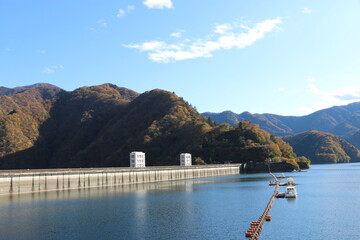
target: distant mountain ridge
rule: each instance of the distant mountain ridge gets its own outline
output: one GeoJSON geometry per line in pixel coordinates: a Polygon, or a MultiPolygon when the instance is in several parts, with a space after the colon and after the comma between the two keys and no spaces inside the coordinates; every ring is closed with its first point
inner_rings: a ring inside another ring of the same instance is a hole
{"type": "Polygon", "coordinates": [[[218,123],[228,123],[233,125],[239,122],[247,120],[257,124],[263,129],[277,136],[285,136],[307,131],[314,130],[332,133],[342,137],[350,141],[354,145],[359,146],[360,143],[356,142],[353,136],[360,133],[360,102],[356,102],[348,105],[340,106],[336,106],[326,109],[321,110],[305,116],[295,117],[297,116],[284,116],[273,114],[252,114],[248,112],[244,112],[240,114],[237,114],[230,111],[226,111],[221,113],[216,113],[204,112],[202,115],[210,118],[218,123]]]}
{"type": "MultiPolygon", "coordinates": [[[[41,89],[46,90],[55,89],[59,90],[60,88],[57,87],[53,85],[46,83],[38,83],[36,84],[35,84],[27,86],[12,88],[0,87],[0,96],[11,96],[25,91],[29,89],[41,89]]],[[[61,91],[65,91],[63,90],[61,88],[61,91]]]]}

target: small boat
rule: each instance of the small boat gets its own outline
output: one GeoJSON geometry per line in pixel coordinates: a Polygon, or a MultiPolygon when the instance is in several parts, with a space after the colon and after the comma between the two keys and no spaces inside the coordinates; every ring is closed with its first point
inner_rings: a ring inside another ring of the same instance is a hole
{"type": "Polygon", "coordinates": [[[275,197],[278,198],[284,198],[285,196],[285,192],[278,192],[275,197]]]}
{"type": "MultiPolygon", "coordinates": [[[[269,186],[275,186],[278,184],[275,182],[271,182],[270,181],[269,186]]],[[[288,184],[286,183],[279,183],[279,186],[288,186],[288,184]]]]}
{"type": "Polygon", "coordinates": [[[269,185],[270,186],[276,186],[278,184],[275,182],[271,182],[270,180],[269,185]]]}
{"type": "Polygon", "coordinates": [[[286,178],[286,177],[283,172],[280,176],[277,176],[277,178],[286,178]]]}
{"type": "Polygon", "coordinates": [[[297,196],[297,192],[295,186],[288,186],[287,188],[286,186],[285,197],[286,198],[296,198],[297,196]]]}

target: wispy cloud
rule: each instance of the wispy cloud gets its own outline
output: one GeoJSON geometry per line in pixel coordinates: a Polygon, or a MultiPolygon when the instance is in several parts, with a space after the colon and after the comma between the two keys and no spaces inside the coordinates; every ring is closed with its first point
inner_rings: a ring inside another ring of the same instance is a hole
{"type": "Polygon", "coordinates": [[[326,108],[339,105],[345,105],[356,101],[360,101],[360,87],[348,86],[344,86],[331,91],[325,91],[318,87],[317,81],[314,77],[310,77],[306,80],[307,84],[309,90],[318,100],[314,102],[314,105],[310,107],[299,107],[298,109],[304,112],[309,113],[326,108]]]}
{"type": "Polygon", "coordinates": [[[119,8],[115,14],[110,17],[101,19],[97,21],[95,26],[88,27],[88,31],[89,30],[95,33],[96,33],[104,31],[107,31],[108,26],[110,26],[113,22],[114,19],[120,19],[124,17],[130,12],[136,9],[134,5],[129,5],[125,8],[119,8]]]}
{"type": "Polygon", "coordinates": [[[128,5],[126,11],[128,12],[134,10],[135,10],[135,6],[133,5],[128,5]]]}
{"type": "Polygon", "coordinates": [[[302,11],[302,13],[307,14],[309,14],[313,13],[313,9],[307,8],[303,8],[302,11]]]}
{"type": "Polygon", "coordinates": [[[317,87],[315,83],[316,83],[316,79],[312,77],[308,77],[306,80],[308,84],[308,87],[311,92],[312,93],[316,95],[318,95],[320,92],[319,88],[317,87]]]}
{"type": "Polygon", "coordinates": [[[251,28],[236,24],[230,25],[227,27],[218,27],[223,25],[216,26],[212,34],[200,39],[196,39],[192,40],[186,39],[180,42],[170,44],[163,41],[150,41],[138,44],[129,44],[123,46],[136,49],[143,52],[148,52],[148,56],[150,60],[155,62],[166,63],[189,59],[200,58],[198,57],[208,58],[213,57],[212,52],[220,50],[227,50],[235,48],[241,49],[250,46],[259,40],[265,37],[265,34],[280,28],[277,26],[283,22],[280,17],[273,19],[269,19],[259,23],[255,24],[255,26],[251,28]]]}
{"type": "Polygon", "coordinates": [[[106,28],[108,25],[107,21],[104,19],[102,19],[98,21],[98,24],[103,27],[106,28]]]}
{"type": "Polygon", "coordinates": [[[55,73],[55,71],[64,69],[63,65],[51,65],[53,66],[45,67],[42,72],[47,74],[51,74],[55,73]]]}
{"type": "Polygon", "coordinates": [[[108,23],[108,21],[104,19],[101,19],[97,21],[95,26],[89,27],[88,26],[88,30],[93,31],[91,32],[97,33],[103,31],[107,31],[108,23]]]}
{"type": "Polygon", "coordinates": [[[220,24],[222,25],[217,25],[215,28],[214,32],[220,34],[224,34],[228,31],[232,30],[232,26],[229,24],[220,24]]]}
{"type": "Polygon", "coordinates": [[[131,11],[135,10],[135,6],[131,5],[128,5],[126,9],[125,10],[123,9],[118,9],[118,11],[116,15],[116,18],[121,18],[125,16],[125,15],[131,11]]]}
{"type": "Polygon", "coordinates": [[[117,18],[120,18],[124,16],[125,14],[125,10],[122,9],[118,9],[118,13],[116,15],[117,18]]]}
{"type": "Polygon", "coordinates": [[[285,88],[281,87],[277,89],[279,92],[283,92],[287,89],[285,88]]]}
{"type": "Polygon", "coordinates": [[[184,30],[179,30],[179,31],[171,33],[170,36],[177,38],[181,38],[182,36],[182,32],[183,34],[184,30]]]}
{"type": "Polygon", "coordinates": [[[147,6],[149,8],[155,8],[160,9],[169,8],[173,8],[173,4],[171,0],[147,0],[142,3],[147,6]]]}

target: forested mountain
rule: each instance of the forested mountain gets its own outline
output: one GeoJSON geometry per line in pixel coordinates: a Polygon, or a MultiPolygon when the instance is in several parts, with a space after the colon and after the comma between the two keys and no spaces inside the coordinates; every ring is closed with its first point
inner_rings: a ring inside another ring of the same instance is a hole
{"type": "Polygon", "coordinates": [[[359,149],[360,149],[360,131],[357,131],[357,132],[347,139],[347,141],[359,149]]]}
{"type": "Polygon", "coordinates": [[[307,157],[311,159],[312,163],[335,163],[360,162],[360,151],[352,145],[347,142],[341,138],[333,134],[329,133],[324,133],[316,131],[309,131],[282,138],[291,145],[296,153],[307,157]]]}
{"type": "Polygon", "coordinates": [[[23,92],[30,89],[36,89],[41,92],[41,91],[50,93],[47,96],[51,98],[52,96],[56,95],[59,90],[64,91],[59,88],[53,85],[45,83],[39,83],[33,85],[21,87],[12,88],[0,87],[0,96],[10,96],[19,93],[23,92]]]}
{"type": "Polygon", "coordinates": [[[216,125],[208,119],[202,116],[181,98],[172,93],[162,90],[154,90],[139,94],[131,90],[108,84],[98,86],[84,87],[71,92],[66,92],[53,86],[36,85],[17,92],[10,89],[6,90],[8,96],[1,96],[0,134],[0,168],[36,168],[129,166],[129,153],[134,150],[146,152],[147,165],[178,165],[178,155],[182,152],[191,152],[198,162],[212,163],[262,161],[269,157],[285,161],[297,165],[297,161],[304,166],[310,163],[304,158],[296,158],[291,147],[282,140],[258,128],[258,126],[249,122],[242,123],[235,127],[231,127],[226,124],[216,125]]]}
{"type": "Polygon", "coordinates": [[[8,89],[7,94],[10,96],[0,96],[0,157],[32,147],[39,137],[39,131],[40,127],[49,116],[49,112],[52,104],[50,99],[65,93],[62,89],[51,85],[39,84],[28,87],[8,89]]]}
{"type": "Polygon", "coordinates": [[[279,136],[284,136],[294,134],[311,130],[315,130],[323,132],[327,132],[335,134],[349,140],[353,144],[358,146],[360,143],[354,141],[356,139],[351,137],[360,131],[360,102],[356,102],[345,106],[336,106],[315,112],[309,115],[299,117],[291,116],[283,116],[272,114],[252,114],[248,112],[244,112],[240,114],[236,114],[230,111],[226,111],[221,113],[208,113],[210,112],[203,113],[203,115],[210,118],[218,123],[224,123],[235,124],[241,121],[251,121],[270,133],[279,136]]]}

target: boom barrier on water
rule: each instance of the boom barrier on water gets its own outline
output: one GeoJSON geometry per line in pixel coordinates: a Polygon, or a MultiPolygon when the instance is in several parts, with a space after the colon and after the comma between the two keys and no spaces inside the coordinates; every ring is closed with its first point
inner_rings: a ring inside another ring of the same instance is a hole
{"type": "Polygon", "coordinates": [[[257,240],[259,237],[261,233],[263,225],[265,221],[269,221],[271,220],[271,216],[269,214],[272,207],[272,205],[277,194],[279,189],[280,183],[278,179],[274,174],[270,172],[269,174],[275,179],[275,183],[276,183],[274,192],[269,201],[263,213],[259,218],[257,221],[253,221],[244,236],[252,240],[257,240]]]}

